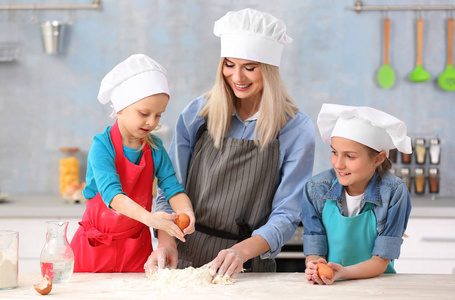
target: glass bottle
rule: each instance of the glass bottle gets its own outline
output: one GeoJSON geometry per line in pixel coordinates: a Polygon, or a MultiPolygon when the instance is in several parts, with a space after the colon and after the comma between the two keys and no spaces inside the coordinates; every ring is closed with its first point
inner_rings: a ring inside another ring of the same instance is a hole
{"type": "Polygon", "coordinates": [[[415,141],[414,151],[416,156],[416,163],[419,164],[425,164],[426,150],[425,139],[421,138],[417,138],[415,141]]]}
{"type": "Polygon", "coordinates": [[[10,289],[14,288],[18,286],[18,259],[19,237],[19,232],[15,231],[7,230],[0,230],[0,294],[2,289],[10,289]]]}
{"type": "Polygon", "coordinates": [[[435,138],[431,138],[429,142],[430,146],[429,149],[430,163],[435,165],[439,164],[440,160],[440,153],[441,151],[440,146],[439,139],[435,138]]]}
{"type": "Polygon", "coordinates": [[[428,172],[429,184],[429,192],[432,193],[439,193],[439,172],[438,168],[430,168],[428,172]]]}
{"type": "Polygon", "coordinates": [[[415,168],[414,172],[414,176],[415,190],[416,194],[423,194],[425,190],[425,176],[423,168],[415,168]]]}
{"type": "Polygon", "coordinates": [[[399,177],[405,182],[409,192],[410,190],[411,192],[411,178],[410,169],[408,168],[401,168],[400,171],[400,175],[399,177]]]}
{"type": "Polygon", "coordinates": [[[46,221],[47,228],[46,243],[43,248],[41,253],[40,260],[41,270],[42,276],[47,275],[52,279],[53,283],[68,282],[72,276],[74,265],[74,254],[67,240],[67,232],[68,222],[64,221],[46,221]]]}

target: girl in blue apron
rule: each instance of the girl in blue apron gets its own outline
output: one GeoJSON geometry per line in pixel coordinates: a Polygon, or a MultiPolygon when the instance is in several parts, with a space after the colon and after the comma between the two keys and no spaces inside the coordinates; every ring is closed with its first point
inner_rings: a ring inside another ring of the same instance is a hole
{"type": "MultiPolygon", "coordinates": [[[[221,275],[235,276],[243,269],[256,272],[273,272],[276,268],[274,257],[280,252],[281,248],[292,236],[301,219],[301,195],[305,181],[311,177],[314,155],[314,127],[310,118],[296,107],[295,102],[285,89],[279,73],[281,53],[285,44],[289,44],[292,40],[286,33],[286,26],[282,21],[269,14],[250,9],[229,12],[215,23],[214,33],[221,38],[221,57],[215,85],[209,93],[192,101],[180,115],[169,154],[174,165],[180,182],[185,186],[194,208],[196,219],[196,231],[186,238],[186,242],[176,244],[173,238],[167,243],[160,239],[157,251],[151,255],[148,263],[150,268],[157,264],[161,269],[167,261],[170,266],[184,268],[189,266],[198,267],[208,264],[221,275]]],[[[157,209],[167,209],[166,204],[159,191],[157,199],[157,209]]],[[[167,236],[161,230],[157,236],[167,236]]]]}
{"type": "Polygon", "coordinates": [[[368,107],[361,107],[330,104],[323,104],[317,123],[323,141],[332,147],[331,161],[333,168],[314,176],[306,183],[303,198],[303,217],[302,221],[304,229],[303,244],[306,257],[306,266],[305,277],[309,283],[331,284],[338,279],[354,279],[375,277],[385,272],[394,273],[393,260],[399,257],[401,245],[411,209],[410,195],[405,183],[399,178],[389,172],[392,165],[387,157],[390,149],[396,149],[404,153],[412,153],[411,139],[406,135],[406,125],[398,119],[381,111],[368,107]],[[331,279],[318,275],[317,263],[323,263],[332,268],[334,275],[331,279]]]}

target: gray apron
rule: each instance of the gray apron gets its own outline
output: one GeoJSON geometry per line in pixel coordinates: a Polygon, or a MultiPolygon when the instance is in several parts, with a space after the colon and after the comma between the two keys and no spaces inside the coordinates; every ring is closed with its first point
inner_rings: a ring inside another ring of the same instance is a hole
{"type": "MultiPolygon", "coordinates": [[[[250,237],[253,230],[265,224],[271,212],[272,202],[275,192],[279,166],[279,140],[275,139],[261,151],[259,147],[251,140],[224,138],[222,146],[218,149],[214,147],[214,142],[207,131],[205,122],[198,131],[196,143],[189,167],[187,179],[186,191],[192,202],[197,222],[196,230],[193,234],[185,236],[186,243],[178,242],[178,249],[179,257],[178,268],[185,268],[189,266],[199,267],[213,260],[221,250],[229,248],[241,241],[250,237]]],[[[261,260],[258,256],[243,264],[246,271],[261,272],[276,272],[276,264],[274,259],[261,260]]]]}

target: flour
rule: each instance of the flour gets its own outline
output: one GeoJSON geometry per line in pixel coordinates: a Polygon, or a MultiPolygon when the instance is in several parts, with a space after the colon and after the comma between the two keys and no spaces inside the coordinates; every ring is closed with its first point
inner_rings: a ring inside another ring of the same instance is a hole
{"type": "Polygon", "coordinates": [[[167,268],[158,270],[155,274],[146,273],[149,280],[158,284],[162,285],[178,287],[185,288],[194,287],[198,287],[207,286],[215,284],[224,285],[232,285],[236,280],[227,276],[215,275],[216,271],[210,268],[199,268],[189,267],[184,269],[169,269],[167,268]]]}
{"type": "Polygon", "coordinates": [[[5,259],[2,260],[2,256],[0,251],[0,289],[16,287],[18,282],[18,268],[17,263],[13,263],[11,260],[5,259]]]}

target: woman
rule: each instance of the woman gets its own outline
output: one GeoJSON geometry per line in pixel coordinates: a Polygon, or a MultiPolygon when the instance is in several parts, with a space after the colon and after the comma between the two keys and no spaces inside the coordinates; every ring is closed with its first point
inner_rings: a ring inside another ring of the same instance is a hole
{"type": "MultiPolygon", "coordinates": [[[[279,252],[284,243],[292,237],[301,218],[301,196],[304,184],[311,176],[314,157],[314,127],[309,117],[299,110],[285,88],[279,73],[279,64],[283,47],[293,40],[286,35],[285,23],[269,14],[249,9],[229,13],[215,23],[214,33],[221,38],[221,58],[215,84],[211,91],[190,103],[184,110],[179,118],[170,151],[170,156],[176,171],[177,177],[186,190],[193,204],[196,217],[196,231],[186,239],[186,244],[178,244],[163,231],[157,231],[160,238],[158,247],[144,267],[151,272],[168,264],[172,267],[177,266],[177,252],[179,256],[178,267],[199,267],[208,263],[221,275],[236,276],[243,268],[256,272],[275,271],[276,267],[273,259],[279,252]]],[[[166,203],[159,192],[156,210],[166,210],[166,203]]]]}

